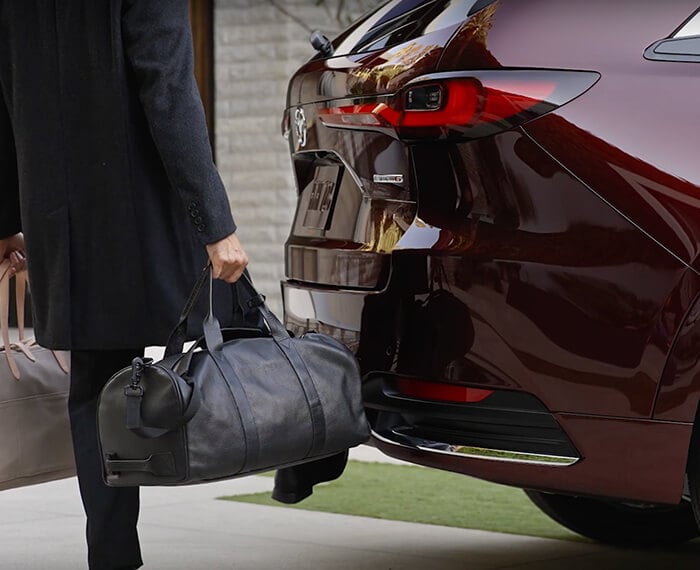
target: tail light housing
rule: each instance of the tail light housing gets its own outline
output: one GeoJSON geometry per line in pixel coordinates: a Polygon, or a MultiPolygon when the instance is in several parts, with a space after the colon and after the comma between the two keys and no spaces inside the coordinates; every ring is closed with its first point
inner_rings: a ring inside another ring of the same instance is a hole
{"type": "Polygon", "coordinates": [[[413,80],[395,95],[367,99],[334,101],[320,111],[320,120],[326,127],[382,131],[401,139],[478,138],[514,128],[566,104],[592,87],[600,77],[597,72],[552,70],[479,70],[471,72],[452,72],[426,76],[413,80]]]}
{"type": "Polygon", "coordinates": [[[396,382],[396,389],[402,395],[419,399],[457,403],[476,403],[484,401],[495,392],[489,390],[479,389],[462,385],[445,383],[425,380],[414,378],[398,378],[396,382]]]}

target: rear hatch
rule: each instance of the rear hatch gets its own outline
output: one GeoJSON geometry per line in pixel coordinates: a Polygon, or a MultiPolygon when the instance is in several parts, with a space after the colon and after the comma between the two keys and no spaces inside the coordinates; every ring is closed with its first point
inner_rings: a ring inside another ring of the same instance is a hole
{"type": "MultiPolygon", "coordinates": [[[[288,134],[299,196],[297,212],[286,247],[286,275],[288,280],[314,285],[364,290],[379,290],[387,283],[390,266],[390,253],[414,221],[416,214],[416,201],[409,147],[372,113],[383,100],[399,92],[410,82],[435,70],[446,45],[467,20],[489,2],[470,0],[396,0],[385,4],[362,19],[333,42],[334,52],[330,57],[318,56],[300,69],[291,80],[283,127],[288,134]]],[[[427,100],[415,100],[416,105],[430,105],[434,93],[418,93],[427,100]]]]}

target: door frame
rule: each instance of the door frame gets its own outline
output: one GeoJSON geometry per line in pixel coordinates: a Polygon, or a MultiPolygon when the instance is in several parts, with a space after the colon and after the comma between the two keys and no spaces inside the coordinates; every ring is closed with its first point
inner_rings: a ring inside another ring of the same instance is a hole
{"type": "Polygon", "coordinates": [[[190,0],[190,15],[192,28],[195,60],[195,75],[206,114],[210,140],[214,147],[215,113],[214,60],[214,11],[213,0],[190,0]]]}

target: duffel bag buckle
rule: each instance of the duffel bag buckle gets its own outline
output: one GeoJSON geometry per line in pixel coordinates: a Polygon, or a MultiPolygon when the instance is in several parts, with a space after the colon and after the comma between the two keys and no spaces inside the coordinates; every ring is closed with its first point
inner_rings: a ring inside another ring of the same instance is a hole
{"type": "Polygon", "coordinates": [[[124,388],[124,393],[126,397],[135,397],[139,398],[143,397],[145,391],[143,387],[139,384],[130,384],[124,388]]]}

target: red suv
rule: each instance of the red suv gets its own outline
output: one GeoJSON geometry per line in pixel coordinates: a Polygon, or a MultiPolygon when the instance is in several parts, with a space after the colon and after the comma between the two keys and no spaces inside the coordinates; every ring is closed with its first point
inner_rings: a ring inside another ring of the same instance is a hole
{"type": "Polygon", "coordinates": [[[700,18],[697,0],[665,2],[567,0],[393,0],[378,8],[331,42],[315,36],[318,54],[291,78],[285,121],[299,193],[297,212],[286,247],[285,314],[290,330],[314,329],[336,336],[355,350],[365,374],[364,394],[376,446],[393,457],[523,488],[542,510],[567,527],[603,542],[646,545],[678,543],[700,535],[693,513],[700,518],[700,429],[697,418],[700,395],[700,182],[698,94],[700,90],[700,18]]]}

